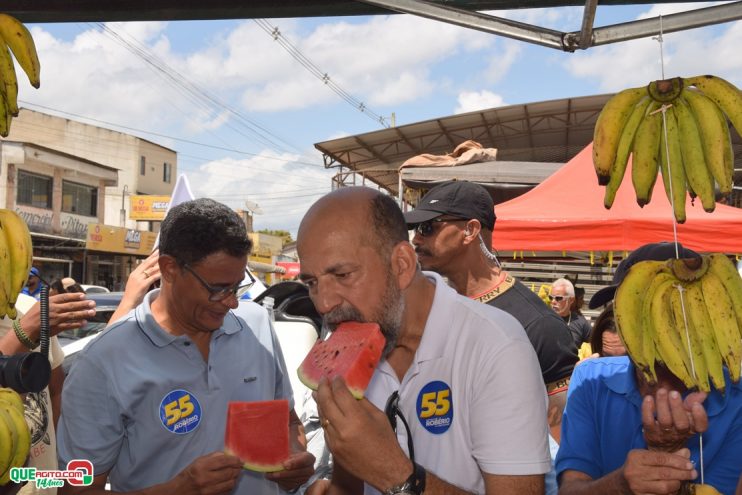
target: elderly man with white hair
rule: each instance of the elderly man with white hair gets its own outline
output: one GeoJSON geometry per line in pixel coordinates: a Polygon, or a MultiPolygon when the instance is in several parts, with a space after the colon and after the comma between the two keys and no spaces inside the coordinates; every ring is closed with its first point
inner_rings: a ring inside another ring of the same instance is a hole
{"type": "Polygon", "coordinates": [[[576,346],[579,348],[583,342],[589,342],[591,330],[591,325],[579,311],[575,304],[575,290],[572,282],[565,278],[560,278],[553,282],[550,293],[549,298],[552,309],[563,318],[570,330],[576,346]]]}

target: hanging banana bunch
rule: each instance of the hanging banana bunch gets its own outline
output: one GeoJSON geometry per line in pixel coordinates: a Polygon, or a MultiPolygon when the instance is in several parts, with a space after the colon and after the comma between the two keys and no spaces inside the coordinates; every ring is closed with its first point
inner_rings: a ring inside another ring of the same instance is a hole
{"type": "Polygon", "coordinates": [[[598,117],[594,131],[593,150],[593,161],[599,184],[605,186],[604,207],[610,209],[626,172],[628,157],[632,156],[632,181],[638,204],[642,207],[649,202],[659,172],[662,178],[666,194],[674,208],[673,213],[678,224],[685,222],[685,203],[686,193],[699,198],[705,211],[712,212],[715,207],[715,188],[723,195],[731,194],[733,184],[733,153],[728,118],[738,133],[742,133],[742,92],[728,81],[712,75],[705,75],[688,78],[675,78],[652,82],[645,87],[626,89],[613,96],[605,105],[598,117]]]}
{"type": "Polygon", "coordinates": [[[33,252],[30,232],[26,223],[16,212],[6,209],[0,209],[0,318],[7,316],[14,320],[17,315],[15,304],[19,294],[25,286],[32,263],[33,252]]]}
{"type": "Polygon", "coordinates": [[[11,52],[27,76],[32,86],[36,88],[40,88],[40,64],[33,39],[27,28],[19,21],[11,16],[0,13],[0,101],[0,136],[7,137],[9,133],[12,118],[18,115],[19,111],[17,98],[18,94],[18,84],[11,52]]]}
{"type": "Polygon", "coordinates": [[[657,383],[655,366],[660,363],[689,388],[709,392],[712,386],[723,393],[725,386],[723,366],[727,367],[730,377],[735,383],[739,382],[742,364],[742,278],[731,260],[725,254],[710,254],[694,260],[675,259],[667,261],[642,261],[632,266],[615,293],[614,314],[619,334],[631,358],[648,383],[657,383]]]}

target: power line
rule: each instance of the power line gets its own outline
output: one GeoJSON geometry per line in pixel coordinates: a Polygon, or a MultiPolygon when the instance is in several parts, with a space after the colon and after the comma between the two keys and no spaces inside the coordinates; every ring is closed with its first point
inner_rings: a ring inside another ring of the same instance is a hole
{"type": "Polygon", "coordinates": [[[222,146],[218,146],[185,139],[151,131],[144,130],[120,124],[110,122],[74,113],[56,109],[42,105],[19,100],[19,102],[26,106],[39,108],[78,118],[119,128],[168,139],[193,145],[255,157],[287,163],[294,163],[317,167],[324,169],[325,167],[321,164],[296,160],[291,160],[259,154],[222,146]]]}
{"type": "Polygon", "coordinates": [[[332,80],[328,73],[323,71],[310,60],[283,35],[278,28],[273,26],[266,19],[252,19],[256,24],[267,33],[295,59],[301,65],[349,104],[386,128],[391,127],[387,123],[385,117],[381,116],[373,111],[364,103],[357,99],[332,80]]]}

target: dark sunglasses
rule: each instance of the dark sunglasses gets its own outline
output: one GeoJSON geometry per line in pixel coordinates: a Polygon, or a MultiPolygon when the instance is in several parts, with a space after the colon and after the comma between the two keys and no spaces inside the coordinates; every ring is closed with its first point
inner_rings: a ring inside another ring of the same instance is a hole
{"type": "Polygon", "coordinates": [[[560,302],[566,298],[568,296],[555,296],[549,295],[548,298],[550,301],[554,301],[555,300],[558,302],[560,302]]]}
{"type": "Polygon", "coordinates": [[[241,284],[241,282],[232,286],[211,286],[204,280],[187,264],[183,264],[182,267],[194,276],[205,289],[209,292],[209,296],[208,300],[212,302],[220,302],[233,295],[238,299],[243,295],[257,282],[248,269],[244,270],[250,280],[250,282],[246,284],[241,284]]]}
{"type": "Polygon", "coordinates": [[[433,234],[435,228],[434,224],[442,222],[467,222],[469,219],[455,218],[443,218],[439,217],[434,219],[423,222],[417,225],[414,229],[417,234],[423,237],[427,237],[433,234]]]}
{"type": "Polygon", "coordinates": [[[414,452],[414,446],[412,440],[411,432],[408,424],[404,416],[399,408],[399,391],[394,391],[387,401],[384,411],[396,435],[397,425],[397,416],[401,420],[405,427],[407,439],[409,456],[413,464],[415,463],[414,452]]]}

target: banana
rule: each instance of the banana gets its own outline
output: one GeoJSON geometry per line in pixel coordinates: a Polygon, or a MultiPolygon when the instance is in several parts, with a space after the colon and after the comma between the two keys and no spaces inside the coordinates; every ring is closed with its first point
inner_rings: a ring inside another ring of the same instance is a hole
{"type": "Polygon", "coordinates": [[[9,388],[0,388],[0,402],[5,402],[9,404],[23,414],[24,410],[24,404],[23,400],[19,394],[13,390],[9,388]]]}
{"type": "Polygon", "coordinates": [[[694,191],[700,198],[705,211],[712,212],[715,208],[715,200],[713,180],[708,170],[704,157],[702,140],[698,126],[689,106],[682,95],[675,102],[674,108],[677,119],[685,174],[688,182],[694,191]]]}
{"type": "Polygon", "coordinates": [[[676,221],[680,224],[684,223],[686,219],[686,179],[683,167],[682,154],[680,147],[676,117],[672,107],[665,114],[667,140],[664,132],[661,133],[660,154],[660,169],[666,194],[671,203],[676,221]]]}
{"type": "Polygon", "coordinates": [[[691,495],[724,495],[715,488],[711,485],[705,484],[691,484],[689,490],[691,495]]]}
{"type": "Polygon", "coordinates": [[[659,164],[658,154],[662,129],[662,114],[658,111],[647,114],[639,125],[632,146],[632,181],[636,195],[637,202],[641,208],[650,201],[653,188],[657,178],[659,164]]]}
{"type": "Polygon", "coordinates": [[[701,282],[696,281],[687,286],[687,303],[688,313],[693,323],[693,327],[697,334],[706,363],[709,375],[716,389],[723,393],[725,388],[725,383],[722,365],[722,360],[712,323],[710,318],[704,298],[701,282]]]}
{"type": "Polygon", "coordinates": [[[674,101],[681,93],[684,87],[684,82],[683,78],[677,77],[673,79],[653,81],[647,86],[647,91],[650,97],[654,100],[661,103],[668,103],[674,101]]]}
{"type": "Polygon", "coordinates": [[[605,104],[598,117],[595,125],[593,141],[593,161],[600,186],[608,183],[615,159],[619,140],[624,127],[638,101],[647,94],[646,87],[626,89],[616,94],[605,104]]]}
{"type": "Polygon", "coordinates": [[[3,94],[7,101],[9,110],[13,116],[17,116],[19,112],[18,104],[17,100],[18,96],[18,85],[13,61],[7,47],[0,43],[0,84],[2,84],[5,90],[3,94]]]}
{"type": "Polygon", "coordinates": [[[733,181],[732,173],[728,173],[725,161],[725,155],[728,144],[728,132],[724,132],[725,123],[723,124],[718,114],[717,105],[710,99],[701,93],[686,88],[682,93],[696,119],[701,137],[706,165],[719,186],[719,191],[725,196],[732,192],[733,181]]]}
{"type": "Polygon", "coordinates": [[[5,137],[9,136],[10,126],[10,122],[12,117],[6,97],[4,91],[4,85],[3,90],[0,94],[0,114],[0,136],[5,137]]]}
{"type": "Polygon", "coordinates": [[[655,335],[655,343],[658,359],[669,371],[683,382],[689,389],[696,386],[696,381],[692,375],[689,354],[681,336],[681,327],[676,325],[671,304],[671,291],[677,291],[675,286],[680,284],[673,276],[667,273],[660,273],[652,282],[652,284],[646,294],[644,305],[648,310],[645,315],[649,320],[655,335]]]}
{"type": "Polygon", "coordinates": [[[11,280],[10,276],[11,270],[11,261],[8,247],[3,230],[2,222],[0,220],[0,320],[7,314],[9,297],[11,286],[11,280]]]}
{"type": "Polygon", "coordinates": [[[731,378],[736,384],[739,380],[742,369],[742,339],[740,339],[740,331],[732,301],[720,279],[714,273],[709,272],[700,281],[704,299],[720,354],[730,373],[731,378]]]}
{"type": "Polygon", "coordinates": [[[606,186],[604,198],[604,205],[606,209],[610,209],[615,199],[616,194],[623,181],[629,157],[636,132],[646,113],[655,110],[659,105],[649,97],[643,97],[635,105],[629,118],[623,128],[618,144],[614,162],[610,174],[610,178],[606,186]]]}
{"type": "Polygon", "coordinates": [[[710,386],[708,374],[708,370],[701,342],[694,327],[693,322],[689,314],[689,308],[687,292],[683,285],[670,292],[670,297],[675,325],[680,334],[684,347],[689,349],[690,363],[690,370],[693,377],[699,390],[706,392],[710,392],[710,386]]]}
{"type": "Polygon", "coordinates": [[[654,367],[655,358],[654,345],[651,333],[644,331],[643,306],[646,292],[652,281],[659,273],[667,270],[665,263],[656,261],[641,261],[632,266],[617,290],[614,301],[614,315],[617,328],[631,359],[649,384],[656,384],[656,378],[654,367]]]}
{"type": "Polygon", "coordinates": [[[7,44],[21,67],[28,77],[30,84],[36,88],[40,88],[40,64],[33,39],[27,28],[19,21],[13,17],[5,14],[0,14],[0,36],[7,44]]]}
{"type": "Polygon", "coordinates": [[[737,322],[740,329],[740,337],[742,340],[742,278],[731,260],[726,255],[719,253],[713,253],[708,256],[709,272],[715,275],[719,278],[732,302],[737,322]]]}
{"type": "Polygon", "coordinates": [[[703,75],[684,79],[685,85],[692,85],[699,89],[719,106],[733,124],[738,134],[742,135],[742,92],[732,84],[722,78],[711,75],[703,75]]]}
{"type": "MultiPolygon", "coordinates": [[[[30,431],[23,414],[19,412],[14,408],[0,403],[0,407],[11,419],[17,433],[17,440],[14,453],[11,460],[11,467],[20,467],[24,466],[30,450],[31,442],[31,438],[30,431]]],[[[0,478],[0,485],[6,484],[9,480],[10,473],[9,470],[0,478]]],[[[7,423],[9,427],[11,423],[7,423]]]]}
{"type": "Polygon", "coordinates": [[[709,259],[703,255],[697,258],[681,259],[670,259],[666,261],[668,266],[676,278],[684,282],[692,282],[700,279],[707,273],[709,266],[709,259]]]}
{"type": "Polygon", "coordinates": [[[10,469],[14,458],[18,443],[18,433],[15,427],[15,423],[3,407],[0,407],[0,486],[7,484],[10,469]]]}
{"type": "Polygon", "coordinates": [[[0,222],[5,236],[9,251],[11,263],[10,280],[11,278],[11,287],[8,299],[8,305],[10,310],[8,314],[11,318],[15,318],[16,314],[14,306],[18,295],[26,284],[31,266],[33,253],[31,239],[29,230],[26,224],[20,216],[12,210],[0,209],[0,222]]]}

